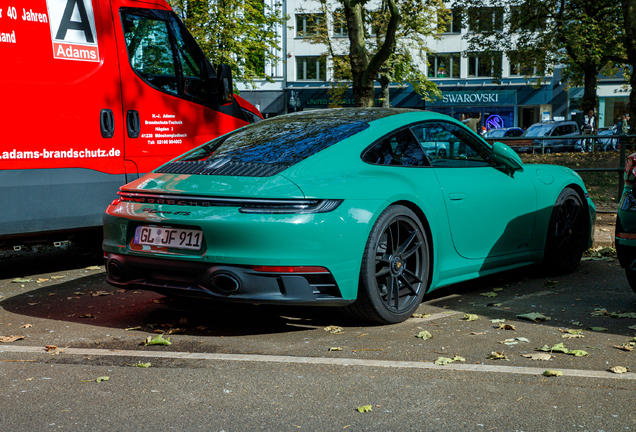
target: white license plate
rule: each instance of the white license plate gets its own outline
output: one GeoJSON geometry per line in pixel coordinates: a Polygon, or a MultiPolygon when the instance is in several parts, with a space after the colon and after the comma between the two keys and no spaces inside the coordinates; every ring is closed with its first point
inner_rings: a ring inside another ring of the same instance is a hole
{"type": "Polygon", "coordinates": [[[202,244],[203,234],[201,230],[184,229],[164,227],[137,226],[133,240],[133,244],[192,250],[200,250],[202,244]]]}

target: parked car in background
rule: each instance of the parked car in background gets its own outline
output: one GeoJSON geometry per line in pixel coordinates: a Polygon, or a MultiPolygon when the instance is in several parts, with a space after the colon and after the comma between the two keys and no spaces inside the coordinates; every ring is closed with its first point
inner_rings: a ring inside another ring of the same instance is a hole
{"type": "Polygon", "coordinates": [[[355,108],[308,111],[264,120],[219,137],[123,187],[104,215],[104,248],[108,282],[117,287],[243,303],[336,306],[364,320],[390,324],[406,320],[420,304],[425,292],[477,277],[532,264],[541,264],[556,272],[570,272],[578,265],[584,250],[591,246],[596,210],[579,175],[564,166],[524,164],[516,153],[499,141],[491,145],[454,118],[432,112],[382,108],[360,109],[355,108]]]}
{"type": "Polygon", "coordinates": [[[492,138],[517,137],[521,136],[523,134],[524,130],[520,128],[516,127],[508,127],[510,128],[492,129],[487,132],[482,136],[486,139],[492,138]]]}
{"type": "Polygon", "coordinates": [[[613,136],[610,138],[598,138],[598,147],[595,149],[598,151],[616,151],[620,150],[618,137],[616,137],[616,125],[610,127],[604,128],[600,128],[596,134],[606,136],[606,135],[613,136]]]}
{"type": "Polygon", "coordinates": [[[546,121],[533,124],[523,133],[522,137],[533,138],[557,138],[548,140],[534,139],[531,145],[519,147],[515,149],[518,152],[526,152],[531,153],[536,152],[540,153],[542,150],[546,153],[558,152],[577,151],[577,145],[579,140],[567,137],[572,136],[576,136],[580,134],[578,124],[574,121],[546,121]]]}

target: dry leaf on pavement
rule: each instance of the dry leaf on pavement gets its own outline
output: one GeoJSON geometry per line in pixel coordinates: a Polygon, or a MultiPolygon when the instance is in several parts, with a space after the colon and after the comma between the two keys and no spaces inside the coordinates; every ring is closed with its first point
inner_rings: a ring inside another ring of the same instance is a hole
{"type": "Polygon", "coordinates": [[[342,327],[332,325],[330,326],[324,327],[324,330],[329,332],[332,334],[340,334],[344,333],[344,331],[342,327]]]}
{"type": "Polygon", "coordinates": [[[621,366],[616,366],[609,369],[612,372],[618,374],[626,373],[630,371],[628,368],[621,366]]]}
{"type": "Polygon", "coordinates": [[[12,342],[26,338],[24,336],[12,335],[10,336],[0,336],[0,342],[5,343],[12,342]]]}
{"type": "Polygon", "coordinates": [[[25,324],[21,326],[19,327],[21,328],[31,328],[33,327],[32,324],[25,324]]]}
{"type": "Polygon", "coordinates": [[[545,361],[549,360],[555,357],[550,354],[544,353],[532,353],[530,354],[521,354],[522,357],[529,358],[532,360],[541,360],[545,361]]]}

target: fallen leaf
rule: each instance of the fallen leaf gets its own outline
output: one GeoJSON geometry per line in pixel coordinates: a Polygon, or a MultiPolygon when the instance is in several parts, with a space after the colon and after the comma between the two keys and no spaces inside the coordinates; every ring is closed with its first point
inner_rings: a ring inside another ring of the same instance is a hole
{"type": "Polygon", "coordinates": [[[485,306],[489,307],[498,307],[502,306],[502,303],[490,303],[485,306]]]}
{"type": "Polygon", "coordinates": [[[596,316],[605,316],[613,318],[629,318],[636,319],[636,313],[634,312],[622,313],[613,312],[609,312],[605,309],[596,309],[595,311],[591,313],[591,315],[596,316]]]}
{"type": "Polygon", "coordinates": [[[457,355],[452,358],[453,361],[466,361],[466,359],[460,356],[457,356],[457,355]]]}
{"type": "Polygon", "coordinates": [[[0,342],[5,343],[13,342],[19,340],[26,338],[24,336],[12,335],[10,336],[0,336],[0,342]]]}
{"type": "Polygon", "coordinates": [[[330,349],[329,347],[329,352],[336,351],[340,351],[344,350],[340,347],[331,347],[330,349]]]}
{"type": "Polygon", "coordinates": [[[479,316],[475,314],[465,314],[462,320],[467,321],[474,321],[479,320],[479,316]]]}
{"type": "Polygon", "coordinates": [[[64,278],[67,276],[65,275],[59,275],[57,276],[51,276],[51,279],[59,279],[64,278]]]}
{"type": "Polygon", "coordinates": [[[558,283],[558,281],[552,280],[546,280],[544,283],[544,287],[549,288],[555,287],[558,283]]]}
{"type": "Polygon", "coordinates": [[[628,352],[634,351],[634,350],[636,347],[636,342],[629,342],[619,346],[615,346],[613,347],[624,351],[630,351],[628,352]]]}
{"type": "Polygon", "coordinates": [[[569,334],[575,335],[579,335],[583,332],[582,331],[581,329],[568,329],[562,330],[564,329],[558,329],[562,332],[569,334]]]}
{"type": "Polygon", "coordinates": [[[171,343],[169,338],[164,338],[163,335],[159,334],[154,338],[151,337],[153,336],[149,336],[140,344],[145,346],[152,345],[169,345],[173,344],[171,343]]]}
{"type": "Polygon", "coordinates": [[[609,369],[612,372],[617,374],[621,374],[626,373],[630,371],[628,368],[621,366],[616,366],[609,369]]]}
{"type": "Polygon", "coordinates": [[[488,357],[488,359],[499,360],[505,360],[509,361],[509,358],[502,352],[491,352],[491,353],[488,357]]]}
{"type": "Polygon", "coordinates": [[[183,328],[174,328],[167,330],[164,334],[168,335],[177,334],[185,334],[185,329],[183,328]]]}
{"type": "Polygon", "coordinates": [[[344,331],[342,327],[332,325],[324,328],[324,330],[329,332],[332,334],[340,334],[344,333],[344,331]]]}
{"type": "Polygon", "coordinates": [[[537,348],[538,351],[553,352],[568,353],[569,351],[564,345],[563,343],[558,343],[551,347],[547,345],[545,345],[541,348],[537,348]]]}
{"type": "Polygon", "coordinates": [[[493,292],[488,292],[484,293],[480,293],[480,296],[489,297],[496,297],[497,295],[497,293],[493,292]]]}
{"type": "Polygon", "coordinates": [[[77,295],[84,295],[84,293],[82,292],[75,292],[72,294],[77,295]]]}
{"type": "Polygon", "coordinates": [[[535,312],[530,313],[518,315],[517,314],[517,318],[519,318],[529,320],[535,322],[549,320],[552,318],[543,315],[543,314],[535,312]]]}
{"type": "Polygon", "coordinates": [[[19,327],[21,328],[31,328],[33,327],[32,324],[25,324],[21,326],[19,327]]]}
{"type": "Polygon", "coordinates": [[[586,351],[582,350],[570,350],[566,353],[569,355],[573,355],[577,357],[587,356],[589,355],[586,351]]]}
{"type": "Polygon", "coordinates": [[[47,345],[45,346],[45,350],[46,352],[50,352],[56,350],[57,350],[58,347],[54,345],[47,345]]]}
{"type": "Polygon", "coordinates": [[[509,330],[516,331],[516,326],[509,324],[505,324],[501,323],[497,328],[497,329],[502,330],[509,330]]]}
{"type": "Polygon", "coordinates": [[[139,362],[134,366],[141,368],[147,368],[151,367],[151,363],[149,362],[145,363],[139,362]]]}
{"type": "Polygon", "coordinates": [[[48,281],[51,279],[45,278],[38,278],[37,282],[41,282],[39,283],[48,281]]]}
{"type": "Polygon", "coordinates": [[[601,332],[608,331],[608,329],[603,327],[590,327],[591,330],[597,332],[601,332]]]}
{"type": "Polygon", "coordinates": [[[425,330],[426,331],[422,331],[417,334],[416,337],[425,340],[431,339],[433,337],[431,333],[425,330]]]}
{"type": "Polygon", "coordinates": [[[142,328],[141,326],[138,326],[134,327],[126,328],[125,331],[141,330],[142,328]]]}
{"type": "Polygon", "coordinates": [[[471,335],[485,335],[488,333],[484,332],[471,332],[471,335]]]}
{"type": "Polygon", "coordinates": [[[425,313],[423,314],[415,313],[410,317],[415,318],[427,318],[431,316],[431,314],[427,314],[425,313]]]}
{"type": "Polygon", "coordinates": [[[517,337],[516,339],[521,342],[525,342],[528,343],[530,342],[529,339],[522,337],[517,337]]]}
{"type": "Polygon", "coordinates": [[[585,336],[581,334],[564,334],[563,333],[562,338],[566,338],[570,339],[575,338],[584,338],[585,336]]]}
{"type": "Polygon", "coordinates": [[[98,270],[102,269],[98,266],[90,266],[85,268],[87,269],[85,270],[98,270]]]}
{"type": "Polygon", "coordinates": [[[361,413],[368,412],[372,412],[372,406],[370,405],[365,405],[357,408],[357,411],[361,413]]]}
{"type": "Polygon", "coordinates": [[[434,363],[434,364],[439,365],[445,365],[453,362],[455,361],[451,358],[443,357],[439,357],[434,363]]]}
{"type": "Polygon", "coordinates": [[[196,330],[203,331],[207,330],[208,328],[204,326],[199,326],[195,328],[196,330]]]}
{"type": "Polygon", "coordinates": [[[505,322],[505,319],[491,319],[490,322],[493,323],[501,323],[505,322]]]}
{"type": "Polygon", "coordinates": [[[513,339],[507,339],[503,341],[500,341],[499,343],[508,345],[509,346],[515,345],[518,344],[518,340],[517,342],[516,339],[512,338],[513,339]]]}
{"type": "Polygon", "coordinates": [[[563,371],[551,370],[552,369],[544,371],[542,375],[548,377],[558,377],[563,375],[563,371]]]}
{"type": "Polygon", "coordinates": [[[26,283],[31,282],[32,279],[18,278],[15,279],[10,282],[15,283],[26,283]]]}
{"type": "Polygon", "coordinates": [[[111,379],[107,376],[102,376],[104,377],[98,377],[94,379],[90,380],[83,380],[79,382],[95,382],[100,383],[104,381],[108,381],[111,379]]]}
{"type": "Polygon", "coordinates": [[[529,354],[523,354],[520,356],[524,357],[529,358],[532,360],[541,360],[545,361],[549,360],[555,357],[550,354],[540,353],[533,353],[529,354]]]}
{"type": "Polygon", "coordinates": [[[498,292],[503,291],[503,288],[493,288],[494,293],[495,292],[498,292]]]}
{"type": "Polygon", "coordinates": [[[83,315],[78,315],[78,318],[94,318],[96,317],[92,314],[81,314],[83,315]]]}
{"type": "Polygon", "coordinates": [[[106,296],[113,295],[113,292],[109,292],[100,290],[90,294],[95,297],[100,296],[106,296]]]}

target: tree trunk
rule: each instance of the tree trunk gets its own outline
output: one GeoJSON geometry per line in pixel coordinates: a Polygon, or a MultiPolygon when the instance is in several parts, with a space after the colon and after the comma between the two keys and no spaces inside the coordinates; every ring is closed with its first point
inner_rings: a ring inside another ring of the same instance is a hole
{"type": "Polygon", "coordinates": [[[598,102],[597,93],[597,80],[598,70],[592,65],[587,65],[583,67],[584,73],[584,94],[581,103],[581,110],[583,111],[583,115],[587,115],[590,111],[594,111],[596,114],[597,100],[598,102]]]}
{"type": "Polygon", "coordinates": [[[382,101],[382,107],[387,108],[391,107],[390,103],[389,84],[389,80],[385,75],[381,75],[380,79],[381,89],[380,94],[380,98],[382,101]]]}

